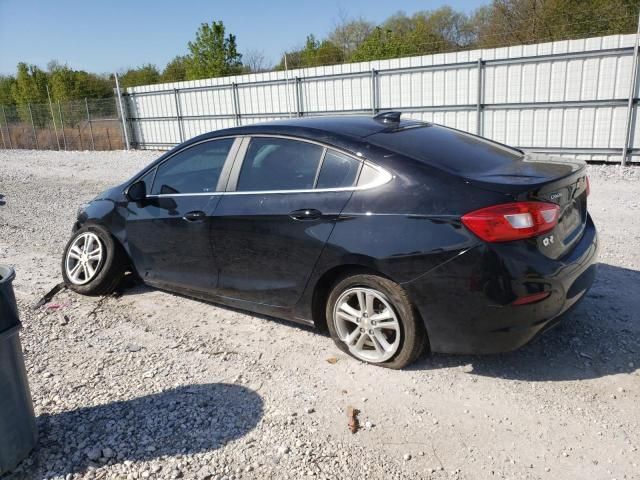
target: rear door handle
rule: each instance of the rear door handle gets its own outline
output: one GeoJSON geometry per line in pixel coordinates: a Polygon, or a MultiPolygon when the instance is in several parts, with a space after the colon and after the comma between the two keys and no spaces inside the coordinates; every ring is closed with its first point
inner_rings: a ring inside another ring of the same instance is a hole
{"type": "Polygon", "coordinates": [[[292,219],[301,221],[310,220],[316,220],[322,216],[322,212],[316,209],[301,209],[290,212],[289,215],[292,219]]]}
{"type": "Polygon", "coordinates": [[[205,212],[201,211],[193,211],[185,214],[182,218],[186,221],[191,222],[195,222],[203,220],[206,216],[205,212]]]}

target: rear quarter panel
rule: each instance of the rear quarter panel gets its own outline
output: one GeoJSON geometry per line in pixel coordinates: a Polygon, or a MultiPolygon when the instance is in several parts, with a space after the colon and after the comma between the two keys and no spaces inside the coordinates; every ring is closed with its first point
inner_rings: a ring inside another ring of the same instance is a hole
{"type": "Polygon", "coordinates": [[[388,154],[382,158],[372,160],[394,175],[391,181],[377,188],[355,191],[336,222],[335,227],[317,263],[298,308],[298,314],[311,319],[310,306],[314,291],[319,281],[326,273],[343,266],[363,267],[377,272],[400,284],[411,281],[480,243],[478,239],[463,226],[460,220],[462,214],[489,204],[509,201],[511,196],[475,188],[458,177],[418,163],[395,154],[388,154]]]}

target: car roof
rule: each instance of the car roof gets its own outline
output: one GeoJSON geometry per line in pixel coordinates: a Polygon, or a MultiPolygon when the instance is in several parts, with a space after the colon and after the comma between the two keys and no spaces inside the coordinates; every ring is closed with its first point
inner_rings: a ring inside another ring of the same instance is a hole
{"type": "Polygon", "coordinates": [[[205,135],[213,137],[231,135],[270,134],[288,134],[302,137],[313,140],[325,141],[329,138],[341,138],[345,140],[359,140],[377,133],[394,130],[425,123],[412,120],[402,120],[398,123],[386,123],[371,116],[359,115],[335,115],[331,116],[299,117],[289,118],[215,131],[205,135]]]}

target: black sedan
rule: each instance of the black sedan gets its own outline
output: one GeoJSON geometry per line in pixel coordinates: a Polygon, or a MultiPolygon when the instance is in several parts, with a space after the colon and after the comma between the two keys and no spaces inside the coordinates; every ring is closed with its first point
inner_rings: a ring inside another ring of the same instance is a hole
{"type": "Polygon", "coordinates": [[[146,283],[166,290],[272,316],[327,328],[339,348],[360,360],[397,369],[415,360],[422,352],[475,353],[501,352],[516,349],[559,320],[560,316],[581,299],[593,282],[598,246],[596,230],[587,209],[589,186],[584,163],[527,153],[458,130],[402,118],[395,111],[373,117],[351,116],[292,119],[217,131],[196,137],[167,152],[130,180],[97,196],[80,210],[62,261],[63,280],[78,293],[93,295],[110,293],[129,271],[146,283]]]}

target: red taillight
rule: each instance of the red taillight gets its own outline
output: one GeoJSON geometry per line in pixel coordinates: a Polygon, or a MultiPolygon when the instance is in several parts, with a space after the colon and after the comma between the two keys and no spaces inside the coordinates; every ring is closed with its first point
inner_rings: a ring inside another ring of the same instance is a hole
{"type": "Polygon", "coordinates": [[[488,242],[502,242],[525,239],[537,236],[552,230],[557,225],[560,208],[557,204],[538,202],[516,202],[497,205],[481,209],[465,214],[462,218],[463,224],[481,239],[488,242]]]}

